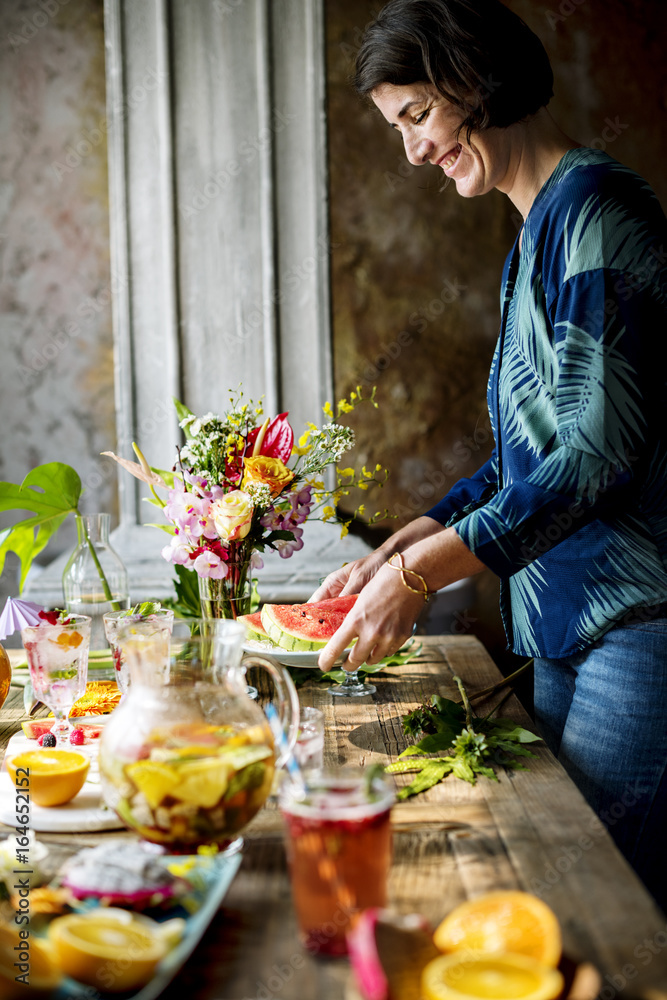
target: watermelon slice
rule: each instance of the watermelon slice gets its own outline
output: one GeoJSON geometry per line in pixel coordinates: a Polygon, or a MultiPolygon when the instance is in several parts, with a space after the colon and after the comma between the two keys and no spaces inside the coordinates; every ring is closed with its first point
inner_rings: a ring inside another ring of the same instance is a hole
{"type": "Polygon", "coordinates": [[[284,650],[295,651],[313,651],[323,648],[344,621],[346,616],[355,604],[358,595],[349,595],[312,603],[289,605],[264,605],[261,611],[261,622],[269,638],[284,650]]]}
{"type": "MultiPolygon", "coordinates": [[[[21,723],[22,729],[27,738],[36,740],[44,734],[51,731],[55,721],[52,717],[51,719],[45,719],[29,720],[21,723]]],[[[77,729],[83,730],[86,742],[99,738],[103,730],[103,725],[91,723],[79,723],[74,720],[73,723],[77,729]]]]}
{"type": "Polygon", "coordinates": [[[261,614],[259,611],[254,613],[240,616],[238,616],[237,621],[242,622],[246,628],[248,639],[267,641],[269,637],[261,621],[261,614]]]}

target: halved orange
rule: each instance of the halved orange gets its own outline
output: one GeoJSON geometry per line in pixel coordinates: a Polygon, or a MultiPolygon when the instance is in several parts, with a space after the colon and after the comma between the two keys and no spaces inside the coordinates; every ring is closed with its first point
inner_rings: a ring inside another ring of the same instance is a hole
{"type": "Polygon", "coordinates": [[[32,802],[44,807],[50,807],[63,804],[75,797],[84,785],[90,765],[89,758],[79,753],[54,749],[43,749],[21,753],[8,759],[6,765],[13,783],[16,784],[17,770],[21,781],[16,788],[23,788],[29,795],[32,802]],[[24,787],[23,782],[27,779],[28,784],[24,787]]]}
{"type": "Polygon", "coordinates": [[[76,980],[109,992],[122,992],[143,986],[150,981],[157,965],[182,936],[185,922],[178,918],[162,924],[142,915],[111,907],[102,907],[81,914],[75,913],[55,918],[49,926],[49,935],[62,970],[76,980]]]}
{"type": "Polygon", "coordinates": [[[4,1000],[19,1000],[50,996],[62,980],[62,973],[58,967],[48,942],[38,940],[33,933],[20,935],[18,930],[0,921],[0,994],[4,1000]]]}
{"type": "Polygon", "coordinates": [[[515,953],[527,955],[551,967],[556,967],[561,956],[562,940],[558,921],[552,910],[540,899],[532,894],[516,890],[492,892],[461,903],[441,922],[434,935],[434,942],[440,951],[447,953],[462,950],[489,953],[515,953]]]}
{"type": "Polygon", "coordinates": [[[559,972],[525,955],[511,954],[486,955],[453,953],[441,956],[428,963],[422,971],[421,982],[423,1000],[556,1000],[563,990],[564,980],[559,972]]]}

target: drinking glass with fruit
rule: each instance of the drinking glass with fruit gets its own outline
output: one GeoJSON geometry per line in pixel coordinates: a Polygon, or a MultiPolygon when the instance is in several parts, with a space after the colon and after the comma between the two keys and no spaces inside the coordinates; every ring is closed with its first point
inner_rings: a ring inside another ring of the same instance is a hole
{"type": "Polygon", "coordinates": [[[68,744],[72,728],[68,716],[75,702],[83,695],[86,686],[91,624],[91,617],[71,614],[64,611],[40,612],[40,625],[23,627],[21,634],[27,657],[31,681],[35,696],[52,710],[56,719],[50,731],[56,739],[56,745],[64,749],[68,744]]]}

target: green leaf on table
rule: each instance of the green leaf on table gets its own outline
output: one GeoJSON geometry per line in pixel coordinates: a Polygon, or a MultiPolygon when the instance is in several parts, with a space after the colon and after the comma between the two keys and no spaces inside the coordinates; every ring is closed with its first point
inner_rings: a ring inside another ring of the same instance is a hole
{"type": "Polygon", "coordinates": [[[82,488],[80,477],[72,467],[62,463],[55,462],[38,466],[29,473],[20,485],[7,482],[0,482],[0,511],[31,511],[33,515],[0,533],[0,574],[3,568],[7,552],[12,551],[19,557],[21,568],[19,588],[21,592],[33,559],[42,551],[68,514],[76,512],[82,488]]]}
{"type": "Polygon", "coordinates": [[[491,725],[497,730],[501,731],[506,738],[523,743],[540,741],[540,737],[518,725],[512,719],[493,719],[491,725]]]}
{"type": "Polygon", "coordinates": [[[479,776],[498,781],[492,764],[515,770],[524,769],[524,764],[516,758],[537,756],[524,745],[541,739],[537,736],[509,719],[476,718],[468,708],[468,715],[463,705],[436,694],[430,701],[404,716],[403,728],[410,737],[423,737],[401,753],[398,760],[387,768],[390,773],[419,772],[410,784],[398,791],[398,797],[402,799],[432,787],[449,774],[474,785],[479,776]],[[426,755],[446,752],[445,756],[431,757],[426,755]]]}
{"type": "Polygon", "coordinates": [[[452,769],[452,765],[446,758],[428,760],[423,766],[418,776],[408,785],[398,790],[396,799],[403,800],[413,795],[426,790],[439,783],[452,769]]]}
{"type": "Polygon", "coordinates": [[[404,665],[420,654],[423,644],[414,638],[412,638],[393,654],[383,659],[377,666],[383,666],[387,667],[404,665]]]}
{"type": "Polygon", "coordinates": [[[424,737],[419,743],[409,746],[400,754],[400,758],[418,754],[422,755],[436,753],[447,749],[452,745],[453,739],[449,734],[438,733],[440,734],[431,735],[424,737]]]}

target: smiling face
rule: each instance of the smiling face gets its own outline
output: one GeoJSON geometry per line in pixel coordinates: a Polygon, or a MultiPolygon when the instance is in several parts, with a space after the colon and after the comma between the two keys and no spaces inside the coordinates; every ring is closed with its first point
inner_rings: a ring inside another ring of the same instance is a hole
{"type": "Polygon", "coordinates": [[[507,176],[510,162],[510,154],[507,130],[496,129],[475,133],[472,146],[465,140],[465,129],[457,139],[457,130],[463,119],[461,111],[451,104],[429,83],[402,85],[383,84],[371,93],[372,99],[389,124],[401,133],[407,158],[414,165],[433,164],[454,180],[458,193],[464,197],[472,197],[486,193],[496,187],[501,187],[507,176]]]}

